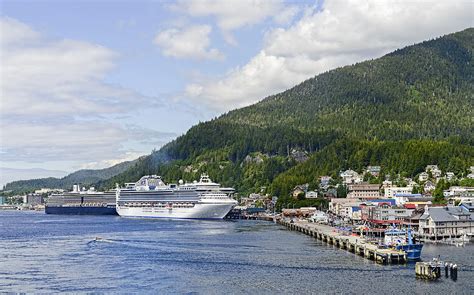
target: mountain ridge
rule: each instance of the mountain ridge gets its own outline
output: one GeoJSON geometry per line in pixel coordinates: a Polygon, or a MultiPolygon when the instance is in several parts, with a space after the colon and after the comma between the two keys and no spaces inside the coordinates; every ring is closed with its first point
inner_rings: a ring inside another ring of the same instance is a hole
{"type": "MultiPolygon", "coordinates": [[[[401,145],[405,141],[413,140],[429,149],[430,141],[442,151],[463,145],[470,151],[474,143],[472,128],[474,124],[474,81],[472,57],[474,34],[473,27],[462,31],[399,49],[382,57],[339,68],[320,74],[278,94],[269,96],[250,106],[228,112],[215,119],[193,126],[187,132],[137,164],[134,175],[154,173],[162,174],[167,179],[191,179],[204,170],[213,171],[215,179],[244,189],[245,193],[260,190],[257,184],[251,187],[243,185],[247,170],[239,168],[243,160],[250,153],[260,152],[279,159],[275,165],[286,169],[299,165],[295,163],[288,164],[288,149],[295,148],[314,154],[333,144],[343,141],[353,142],[368,141],[376,145],[379,140],[401,145]],[[182,167],[199,165],[196,173],[187,173],[182,167]],[[215,169],[216,165],[232,168],[215,169]],[[235,174],[226,170],[235,169],[235,174]],[[159,158],[167,158],[163,163],[159,158]]],[[[459,160],[457,170],[466,169],[473,157],[456,154],[459,160]]],[[[107,186],[114,182],[133,181],[125,172],[102,184],[107,186]]],[[[273,178],[267,178],[263,182],[270,186],[273,178]]],[[[427,161],[419,161],[420,166],[427,161]]]]}
{"type": "MultiPolygon", "coordinates": [[[[243,193],[263,191],[270,194],[279,173],[284,174],[300,164],[291,158],[289,151],[293,149],[303,151],[317,158],[318,153],[338,147],[347,151],[358,152],[352,148],[359,146],[367,150],[376,150],[380,142],[385,142],[390,150],[391,145],[403,145],[410,141],[410,146],[418,144],[428,151],[431,146],[443,153],[448,150],[458,151],[449,157],[456,158],[456,165],[442,162],[446,167],[450,165],[458,171],[465,170],[473,160],[470,152],[474,144],[474,96],[474,65],[472,61],[474,27],[462,31],[399,49],[378,58],[334,69],[310,78],[283,92],[269,96],[250,106],[230,111],[212,120],[195,125],[182,135],[151,154],[140,159],[132,166],[109,179],[101,179],[96,184],[103,188],[111,187],[116,183],[135,181],[143,174],[161,174],[168,182],[180,179],[193,180],[202,172],[207,172],[218,181],[234,186],[243,193]],[[254,153],[268,154],[262,165],[243,165],[245,157],[254,153]],[[469,151],[464,157],[459,150],[469,151]],[[369,147],[358,144],[365,141],[369,147]]],[[[311,171],[311,178],[323,172],[327,173],[346,166],[339,158],[331,170],[311,171]]],[[[428,161],[443,160],[433,155],[417,162],[420,166],[428,161]]],[[[390,151],[401,156],[416,149],[408,148],[403,151],[395,149],[390,151]]],[[[376,158],[374,165],[384,161],[376,158]]],[[[422,167],[417,167],[412,171],[419,171],[422,167]]],[[[399,169],[408,169],[402,164],[399,169]]],[[[367,160],[361,159],[357,165],[367,160]]]]}
{"type": "Polygon", "coordinates": [[[52,177],[13,181],[5,185],[4,190],[7,191],[12,190],[18,192],[26,192],[42,188],[71,189],[73,184],[80,184],[86,186],[92,185],[102,180],[110,178],[125,171],[134,165],[140,159],[135,159],[137,160],[122,162],[107,168],[101,169],[82,169],[69,174],[61,178],[52,177]]]}

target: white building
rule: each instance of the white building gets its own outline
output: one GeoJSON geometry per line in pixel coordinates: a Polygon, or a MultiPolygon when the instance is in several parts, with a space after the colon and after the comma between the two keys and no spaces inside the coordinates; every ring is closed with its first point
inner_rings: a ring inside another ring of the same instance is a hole
{"type": "Polygon", "coordinates": [[[474,187],[469,187],[455,186],[451,186],[448,190],[444,190],[443,193],[443,195],[447,198],[452,198],[458,196],[460,196],[467,193],[473,193],[474,195],[474,187]]]}
{"type": "Polygon", "coordinates": [[[307,193],[306,191],[305,198],[308,199],[314,199],[318,197],[318,193],[315,191],[308,191],[307,193]]]}
{"type": "Polygon", "coordinates": [[[360,202],[351,202],[342,204],[340,208],[339,209],[338,216],[339,216],[346,219],[347,220],[360,220],[360,205],[363,203],[359,201],[360,202]]]}
{"type": "Polygon", "coordinates": [[[427,165],[425,171],[426,172],[431,172],[431,173],[434,178],[438,178],[441,177],[442,173],[442,172],[438,167],[437,165],[427,165]]]}
{"type": "Polygon", "coordinates": [[[426,207],[424,212],[419,221],[419,230],[418,234],[423,238],[428,239],[435,240],[460,237],[464,235],[472,236],[474,232],[474,213],[462,206],[449,206],[447,207],[426,207]]]}
{"type": "Polygon", "coordinates": [[[424,191],[425,193],[432,192],[436,187],[431,181],[427,181],[424,186],[424,191]]]}
{"type": "Polygon", "coordinates": [[[340,216],[342,212],[342,209],[345,204],[349,204],[360,203],[361,201],[360,199],[356,199],[338,198],[332,198],[329,204],[329,211],[336,215],[340,216]]]}
{"type": "Polygon", "coordinates": [[[446,172],[446,180],[450,181],[454,179],[455,179],[455,174],[452,172],[446,172]]]}
{"type": "Polygon", "coordinates": [[[381,185],[377,184],[359,183],[361,184],[349,184],[348,187],[348,191],[347,198],[376,198],[380,197],[380,186],[381,185]]]}
{"type": "Polygon", "coordinates": [[[470,169],[470,173],[465,177],[472,179],[474,179],[474,166],[471,166],[470,169]]]}
{"type": "Polygon", "coordinates": [[[368,166],[366,172],[370,174],[375,177],[378,177],[380,173],[381,169],[381,167],[379,166],[368,166]]]}
{"type": "Polygon", "coordinates": [[[423,172],[421,173],[420,173],[418,178],[419,182],[424,182],[428,180],[429,178],[429,174],[427,172],[423,172]]]}
{"type": "Polygon", "coordinates": [[[343,183],[346,184],[356,184],[362,182],[363,178],[355,171],[349,169],[340,173],[340,177],[343,179],[343,183]]]}
{"type": "Polygon", "coordinates": [[[414,188],[410,186],[404,187],[391,186],[393,187],[385,187],[384,190],[384,197],[387,198],[392,198],[397,194],[411,194],[413,189],[414,188]]]}

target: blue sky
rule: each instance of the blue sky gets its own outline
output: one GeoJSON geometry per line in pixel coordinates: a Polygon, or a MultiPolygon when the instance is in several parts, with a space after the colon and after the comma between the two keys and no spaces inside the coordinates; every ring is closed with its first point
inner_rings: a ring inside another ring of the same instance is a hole
{"type": "Polygon", "coordinates": [[[397,48],[473,26],[473,1],[399,1],[395,2],[371,0],[351,1],[286,1],[230,0],[142,1],[1,1],[1,80],[2,100],[0,105],[1,125],[0,169],[11,168],[24,170],[24,178],[28,178],[28,169],[37,168],[56,170],[69,172],[82,168],[101,168],[146,154],[186,131],[191,126],[232,109],[252,104],[268,95],[284,90],[310,77],[333,68],[380,56],[397,48]]]}

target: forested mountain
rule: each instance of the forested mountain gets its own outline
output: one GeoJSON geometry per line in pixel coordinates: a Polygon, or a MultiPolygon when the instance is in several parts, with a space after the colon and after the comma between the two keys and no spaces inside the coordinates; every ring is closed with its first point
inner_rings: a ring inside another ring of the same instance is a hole
{"type": "Polygon", "coordinates": [[[314,77],[286,91],[266,98],[256,104],[229,112],[216,119],[196,125],[185,134],[150,155],[139,160],[127,170],[109,179],[102,180],[97,184],[102,188],[113,187],[115,183],[135,181],[144,174],[161,174],[168,183],[179,179],[192,180],[197,178],[201,172],[208,172],[212,178],[226,185],[232,185],[242,194],[261,191],[284,197],[295,184],[314,182],[318,176],[336,174],[339,170],[348,168],[359,169],[367,165],[381,165],[384,174],[417,175],[427,164],[439,164],[442,169],[449,169],[459,174],[465,173],[468,167],[474,164],[474,67],[472,60],[474,41],[474,28],[466,30],[397,50],[380,58],[332,70],[314,77]],[[294,154],[300,152],[308,155],[309,160],[302,163],[294,154]]]}
{"type": "Polygon", "coordinates": [[[53,188],[72,189],[73,184],[80,184],[86,186],[94,184],[102,180],[108,179],[127,170],[135,164],[139,159],[138,160],[123,162],[108,168],[102,169],[85,169],[74,172],[62,178],[53,178],[55,177],[15,181],[7,184],[4,189],[5,191],[26,192],[42,188],[53,188]]]}
{"type": "Polygon", "coordinates": [[[162,174],[167,181],[197,178],[199,173],[206,171],[215,179],[227,185],[234,185],[242,193],[262,190],[277,195],[285,195],[295,184],[315,181],[318,176],[337,173],[341,169],[351,168],[360,170],[365,165],[381,165],[384,173],[399,173],[413,176],[422,171],[426,165],[434,163],[460,174],[465,173],[469,165],[474,165],[474,67],[472,60],[474,41],[474,28],[462,31],[401,49],[377,59],[336,69],[316,76],[284,92],[269,97],[256,104],[227,113],[216,119],[194,126],[185,134],[139,162],[127,171],[101,183],[102,186],[111,186],[114,182],[134,181],[144,174],[155,173],[162,174]],[[310,160],[300,164],[293,159],[290,152],[294,149],[311,154],[310,160]],[[263,161],[252,161],[256,156],[263,161]]]}

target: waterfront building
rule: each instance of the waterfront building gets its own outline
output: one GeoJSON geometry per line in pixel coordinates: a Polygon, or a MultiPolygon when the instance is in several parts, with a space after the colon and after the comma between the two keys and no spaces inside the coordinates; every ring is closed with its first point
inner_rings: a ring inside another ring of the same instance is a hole
{"type": "Polygon", "coordinates": [[[466,206],[449,206],[445,207],[426,207],[422,216],[420,217],[418,234],[421,238],[431,240],[437,240],[453,238],[458,238],[464,236],[472,237],[474,233],[474,212],[470,212],[466,206]]]}
{"type": "Polygon", "coordinates": [[[2,196],[0,196],[0,205],[4,205],[6,202],[6,197],[2,196]]]}
{"type": "Polygon", "coordinates": [[[44,204],[44,199],[42,195],[31,193],[33,194],[27,194],[25,199],[25,203],[29,205],[37,205],[44,204]]]}
{"type": "Polygon", "coordinates": [[[302,207],[298,209],[282,209],[282,215],[288,217],[300,217],[307,218],[313,215],[317,210],[317,208],[313,207],[302,207]]]}
{"type": "Polygon", "coordinates": [[[405,208],[407,207],[393,206],[393,202],[381,201],[375,206],[367,206],[363,207],[362,218],[364,220],[375,225],[386,226],[393,224],[403,224],[406,218],[410,217],[415,209],[405,208]]]}
{"type": "Polygon", "coordinates": [[[410,229],[415,233],[419,231],[419,225],[420,219],[424,212],[424,209],[422,208],[420,209],[415,209],[409,217],[405,218],[403,225],[404,228],[410,229]]]}
{"type": "Polygon", "coordinates": [[[256,203],[260,200],[263,201],[260,203],[262,203],[269,198],[266,197],[256,193],[250,193],[248,197],[242,198],[240,203],[242,206],[251,207],[255,207],[256,203]]]}
{"type": "Polygon", "coordinates": [[[329,203],[329,211],[334,214],[338,216],[341,216],[342,209],[345,204],[351,204],[359,202],[362,200],[358,199],[338,198],[332,198],[329,203]]]}
{"type": "Polygon", "coordinates": [[[378,184],[374,184],[363,183],[359,184],[352,184],[348,185],[348,193],[347,198],[379,198],[380,196],[380,185],[378,184]]]}
{"type": "Polygon", "coordinates": [[[361,204],[365,204],[364,203],[359,201],[360,202],[352,202],[341,204],[337,215],[347,220],[352,220],[356,221],[361,220],[361,212],[360,214],[361,207],[360,209],[361,204]]]}
{"type": "Polygon", "coordinates": [[[389,187],[385,187],[384,190],[384,198],[391,198],[395,197],[396,194],[411,194],[413,188],[412,186],[400,187],[396,186],[393,186],[389,187]]]}

